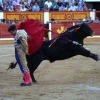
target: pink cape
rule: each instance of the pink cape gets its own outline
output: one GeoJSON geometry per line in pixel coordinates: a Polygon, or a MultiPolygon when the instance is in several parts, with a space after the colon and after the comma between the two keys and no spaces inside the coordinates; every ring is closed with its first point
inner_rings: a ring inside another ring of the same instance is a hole
{"type": "Polygon", "coordinates": [[[28,19],[24,22],[20,23],[17,27],[17,29],[24,29],[27,33],[29,36],[28,42],[29,52],[28,51],[29,55],[31,55],[38,51],[42,45],[43,41],[44,33],[44,24],[41,24],[40,21],[32,19],[28,19]]]}

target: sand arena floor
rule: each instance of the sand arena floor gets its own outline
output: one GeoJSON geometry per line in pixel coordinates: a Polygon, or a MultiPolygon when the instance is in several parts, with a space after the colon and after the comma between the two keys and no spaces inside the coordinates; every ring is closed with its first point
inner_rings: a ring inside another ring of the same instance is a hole
{"type": "MultiPolygon", "coordinates": [[[[35,72],[35,76],[39,84],[32,84],[32,86],[26,87],[20,87],[19,84],[24,81],[22,81],[22,75],[18,67],[18,64],[17,67],[15,69],[6,71],[8,67],[10,62],[15,61],[14,54],[14,48],[13,44],[0,44],[0,100],[100,100],[100,61],[97,62],[90,58],[88,58],[81,56],[76,56],[70,59],[59,61],[57,61],[53,63],[49,63],[49,61],[45,61],[41,63],[37,70],[35,72]]],[[[89,50],[95,53],[100,54],[100,42],[85,42],[84,48],[85,47],[89,50]]]]}

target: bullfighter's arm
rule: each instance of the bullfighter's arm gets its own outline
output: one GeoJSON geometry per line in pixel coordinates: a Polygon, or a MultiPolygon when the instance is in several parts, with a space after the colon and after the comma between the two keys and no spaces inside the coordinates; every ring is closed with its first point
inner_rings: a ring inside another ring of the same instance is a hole
{"type": "Polygon", "coordinates": [[[28,53],[28,48],[27,37],[28,39],[27,34],[23,34],[21,31],[19,35],[18,33],[18,38],[20,41],[24,50],[27,55],[28,53]]]}

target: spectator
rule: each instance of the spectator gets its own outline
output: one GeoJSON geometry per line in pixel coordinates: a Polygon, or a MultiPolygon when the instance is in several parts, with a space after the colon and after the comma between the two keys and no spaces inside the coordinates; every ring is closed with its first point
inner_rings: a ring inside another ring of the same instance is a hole
{"type": "Polygon", "coordinates": [[[74,0],[74,2],[78,4],[80,0],[74,0]]]}
{"type": "Polygon", "coordinates": [[[6,19],[6,24],[11,24],[9,19],[6,19]]]}
{"type": "Polygon", "coordinates": [[[74,4],[73,2],[71,7],[70,5],[69,11],[76,11],[77,9],[77,8],[74,4]]]}
{"type": "Polygon", "coordinates": [[[48,0],[44,3],[49,6],[47,7],[50,9],[52,5],[52,4],[51,0],[48,0]]]}
{"type": "Polygon", "coordinates": [[[27,11],[27,9],[23,3],[20,9],[20,11],[27,11]]]}
{"type": "Polygon", "coordinates": [[[52,18],[51,20],[51,24],[55,24],[55,19],[52,18]]]}
{"type": "Polygon", "coordinates": [[[63,0],[63,1],[65,8],[68,4],[69,7],[69,0],[63,0]]]}
{"type": "Polygon", "coordinates": [[[57,4],[60,8],[63,3],[59,0],[58,0],[57,4]]]}
{"type": "Polygon", "coordinates": [[[66,10],[68,11],[69,7],[67,3],[66,2],[65,9],[66,10]]]}
{"type": "Polygon", "coordinates": [[[3,8],[1,2],[0,5],[0,11],[3,11],[3,8]]]}
{"type": "Polygon", "coordinates": [[[12,3],[13,6],[19,5],[19,2],[17,0],[13,0],[12,3]]]}
{"type": "Polygon", "coordinates": [[[40,8],[37,3],[37,1],[33,7],[32,5],[32,11],[39,11],[40,9],[40,8]]]}
{"type": "Polygon", "coordinates": [[[58,4],[55,8],[54,6],[54,11],[59,11],[59,7],[58,4]]]}
{"type": "Polygon", "coordinates": [[[83,7],[83,6],[85,3],[84,4],[85,0],[80,0],[79,2],[82,7],[83,7]]]}
{"type": "Polygon", "coordinates": [[[31,7],[35,5],[36,1],[35,0],[31,0],[30,5],[31,7]]]}
{"type": "Polygon", "coordinates": [[[27,10],[27,11],[31,11],[32,7],[31,9],[30,3],[26,3],[28,4],[25,6],[27,10]]]}
{"type": "Polygon", "coordinates": [[[74,2],[72,1],[74,0],[69,0],[69,7],[71,7],[74,2]]]}
{"type": "Polygon", "coordinates": [[[12,4],[12,1],[11,0],[7,0],[6,3],[8,4],[12,4]]]}
{"type": "Polygon", "coordinates": [[[99,17],[95,17],[95,21],[94,19],[93,22],[100,22],[98,18],[99,17]]]}
{"type": "Polygon", "coordinates": [[[14,11],[19,12],[20,12],[20,8],[22,8],[20,6],[22,5],[16,4],[18,5],[14,6],[14,11]]]}
{"type": "Polygon", "coordinates": [[[56,0],[52,0],[52,5],[54,9],[57,5],[57,4],[56,0]]]}
{"type": "Polygon", "coordinates": [[[80,4],[79,2],[78,4],[77,11],[83,11],[83,8],[80,4]]]}
{"type": "Polygon", "coordinates": [[[44,4],[44,9],[43,7],[42,11],[49,11],[48,5],[44,4]]]}
{"type": "Polygon", "coordinates": [[[40,10],[43,10],[44,8],[44,6],[45,0],[40,0],[38,1],[39,3],[40,10]]]}
{"type": "Polygon", "coordinates": [[[3,3],[3,11],[9,11],[8,7],[7,9],[7,4],[5,3],[3,3]]]}
{"type": "Polygon", "coordinates": [[[64,11],[65,9],[65,7],[62,3],[60,7],[59,6],[59,11],[64,11]]]}
{"type": "Polygon", "coordinates": [[[88,9],[85,3],[84,3],[83,7],[83,11],[88,11],[88,9]]]}
{"type": "Polygon", "coordinates": [[[11,3],[7,3],[9,4],[5,7],[9,10],[7,11],[14,11],[14,8],[12,4],[11,3]]]}
{"type": "Polygon", "coordinates": [[[49,10],[50,11],[54,11],[54,7],[52,5],[49,10]]]}

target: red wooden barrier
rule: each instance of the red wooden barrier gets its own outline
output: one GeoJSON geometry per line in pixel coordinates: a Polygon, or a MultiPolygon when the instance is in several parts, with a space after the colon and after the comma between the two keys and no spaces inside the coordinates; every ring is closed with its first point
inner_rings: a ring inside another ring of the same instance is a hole
{"type": "Polygon", "coordinates": [[[8,31],[8,27],[11,25],[7,24],[0,24],[0,38],[12,38],[13,37],[8,31]]]}
{"type": "MultiPolygon", "coordinates": [[[[51,26],[53,32],[55,33],[52,33],[52,38],[56,37],[58,35],[57,30],[58,29],[60,29],[62,25],[63,26],[64,26],[65,29],[73,25],[73,23],[71,22],[65,22],[64,24],[64,22],[60,24],[52,24],[52,28],[51,26]]],[[[11,25],[7,24],[0,24],[0,38],[12,38],[13,37],[8,31],[8,27],[11,25]]],[[[99,35],[100,37],[100,23],[92,23],[88,25],[93,29],[94,32],[95,30],[95,36],[99,35]]],[[[47,32],[45,31],[44,35],[47,39],[48,35],[47,37],[47,32]]],[[[48,28],[48,24],[45,24],[44,27],[47,28],[48,28]]]]}
{"type": "MultiPolygon", "coordinates": [[[[0,38],[13,38],[13,37],[8,31],[8,27],[12,24],[0,24],[0,38]]],[[[48,35],[47,37],[47,33],[44,29],[44,35],[47,39],[48,35]]],[[[47,28],[48,28],[48,24],[44,24],[44,27],[47,28]]]]}
{"type": "MultiPolygon", "coordinates": [[[[56,37],[57,35],[58,37],[57,29],[60,29],[62,25],[65,29],[72,26],[74,24],[71,22],[66,23],[68,22],[65,23],[57,24],[52,24],[52,32],[53,30],[52,34],[52,38],[56,37]],[[54,32],[54,33],[53,34],[53,32],[54,32]]],[[[100,23],[92,23],[88,25],[91,27],[89,28],[93,28],[91,29],[95,32],[95,36],[99,36],[98,35],[100,36],[100,23]]]]}

